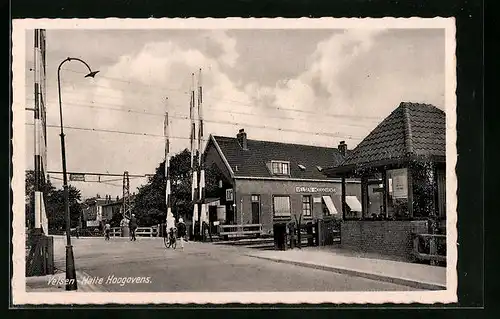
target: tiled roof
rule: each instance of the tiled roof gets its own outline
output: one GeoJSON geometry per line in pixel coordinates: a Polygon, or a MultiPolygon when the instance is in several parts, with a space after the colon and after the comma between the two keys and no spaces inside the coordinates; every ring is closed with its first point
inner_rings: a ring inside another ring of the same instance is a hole
{"type": "Polygon", "coordinates": [[[213,136],[228,162],[236,177],[240,176],[251,177],[273,177],[268,165],[272,161],[290,161],[290,178],[313,179],[328,179],[323,172],[318,170],[317,166],[323,169],[331,166],[340,164],[343,158],[338,149],[304,145],[255,140],[247,139],[248,150],[242,149],[236,137],[213,136]],[[304,166],[306,169],[300,169],[299,164],[304,166]]]}
{"type": "Polygon", "coordinates": [[[445,127],[445,113],[433,105],[407,102],[403,102],[386,118],[348,155],[343,163],[338,166],[338,168],[344,167],[363,166],[383,162],[387,163],[394,162],[403,159],[424,157],[425,158],[442,159],[443,161],[446,153],[445,127]]]}

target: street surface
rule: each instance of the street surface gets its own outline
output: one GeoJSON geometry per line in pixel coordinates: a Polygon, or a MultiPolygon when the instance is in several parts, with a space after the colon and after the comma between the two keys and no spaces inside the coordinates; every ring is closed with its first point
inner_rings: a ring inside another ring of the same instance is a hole
{"type": "MultiPolygon", "coordinates": [[[[109,241],[99,238],[72,238],[76,269],[89,275],[92,282],[106,291],[129,292],[191,292],[266,291],[270,292],[283,291],[367,291],[414,290],[408,287],[320,270],[259,259],[244,255],[250,248],[216,245],[208,243],[190,242],[185,244],[184,250],[168,250],[164,247],[162,238],[138,238],[136,242],[131,242],[126,238],[113,238],[109,241]],[[120,284],[119,278],[133,277],[134,283],[120,284]]],[[[56,268],[65,270],[65,239],[61,237],[54,237],[56,268]]]]}

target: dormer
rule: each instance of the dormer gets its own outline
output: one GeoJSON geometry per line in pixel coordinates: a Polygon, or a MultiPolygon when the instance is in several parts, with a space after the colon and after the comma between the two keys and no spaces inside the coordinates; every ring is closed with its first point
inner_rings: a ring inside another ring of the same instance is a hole
{"type": "Polygon", "coordinates": [[[273,160],[271,162],[271,171],[273,175],[280,176],[290,176],[290,161],[273,160]]]}

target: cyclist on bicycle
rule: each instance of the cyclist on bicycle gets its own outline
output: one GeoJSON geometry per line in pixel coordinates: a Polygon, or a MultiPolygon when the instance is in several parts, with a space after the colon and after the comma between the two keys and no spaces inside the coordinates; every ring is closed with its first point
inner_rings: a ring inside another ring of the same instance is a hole
{"type": "Polygon", "coordinates": [[[169,229],[169,247],[173,247],[175,250],[175,245],[174,245],[176,241],[176,230],[175,226],[169,229]]]}

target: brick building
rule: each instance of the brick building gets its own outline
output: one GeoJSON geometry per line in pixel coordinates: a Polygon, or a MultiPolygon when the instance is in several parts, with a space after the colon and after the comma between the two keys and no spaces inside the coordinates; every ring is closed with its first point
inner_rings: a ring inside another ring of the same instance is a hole
{"type": "MultiPolygon", "coordinates": [[[[242,128],[236,137],[210,136],[204,154],[205,164],[219,173],[219,192],[210,196],[219,198],[209,206],[209,222],[218,221],[223,224],[261,224],[265,233],[270,233],[275,222],[288,221],[301,214],[303,222],[330,217],[340,217],[341,207],[341,184],[339,178],[329,178],[323,173],[324,168],[340,164],[348,151],[345,143],[341,142],[338,149],[248,139],[246,133],[242,128]]],[[[359,202],[360,197],[358,181],[348,180],[346,186],[353,203],[359,202]]]]}
{"type": "Polygon", "coordinates": [[[349,153],[340,165],[325,169],[326,175],[339,178],[359,178],[361,182],[360,186],[362,211],[353,211],[349,209],[348,198],[344,199],[343,219],[341,233],[342,246],[351,249],[387,254],[412,259],[412,234],[445,233],[446,219],[446,183],[445,168],[446,164],[445,113],[431,104],[406,103],[401,104],[370,133],[353,151],[349,153]]]}

